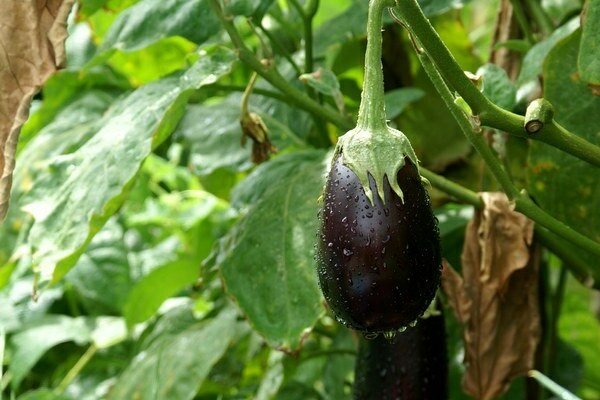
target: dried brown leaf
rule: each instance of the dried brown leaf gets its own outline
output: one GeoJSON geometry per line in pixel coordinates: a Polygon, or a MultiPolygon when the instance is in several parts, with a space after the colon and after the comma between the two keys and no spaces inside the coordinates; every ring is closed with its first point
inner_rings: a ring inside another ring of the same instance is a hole
{"type": "Polygon", "coordinates": [[[13,170],[15,163],[15,153],[20,129],[28,116],[30,103],[33,96],[53,72],[65,63],[64,41],[67,37],[66,24],[67,17],[75,0],[2,0],[2,11],[0,15],[0,88],[0,160],[0,220],[5,217],[8,207],[13,170]]]}
{"type": "Polygon", "coordinates": [[[442,286],[459,320],[464,326],[463,337],[465,349],[465,361],[466,369],[462,384],[465,392],[477,399],[487,400],[502,394],[507,388],[512,378],[523,375],[533,367],[534,355],[540,336],[540,323],[537,300],[537,266],[530,258],[533,233],[533,222],[513,210],[513,206],[504,193],[481,193],[485,207],[477,213],[467,226],[462,258],[462,279],[449,265],[445,265],[442,276],[442,286]]]}

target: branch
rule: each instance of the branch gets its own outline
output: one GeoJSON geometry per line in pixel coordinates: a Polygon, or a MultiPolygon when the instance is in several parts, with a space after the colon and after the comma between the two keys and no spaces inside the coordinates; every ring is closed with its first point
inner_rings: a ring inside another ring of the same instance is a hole
{"type": "MultiPolygon", "coordinates": [[[[483,136],[474,132],[470,121],[459,106],[455,104],[454,97],[438,71],[426,53],[421,53],[419,57],[423,67],[439,94],[446,104],[465,135],[481,156],[509,198],[515,202],[515,209],[528,217],[540,225],[555,233],[575,245],[595,255],[600,257],[600,244],[574,230],[541,209],[532,201],[526,193],[518,190],[514,185],[508,175],[485,142],[483,136]]],[[[596,268],[596,272],[600,272],[600,268],[596,268]]]]}
{"type": "Polygon", "coordinates": [[[515,136],[537,140],[546,143],[592,164],[600,167],[600,147],[591,143],[567,130],[554,121],[546,125],[534,135],[528,135],[524,128],[524,117],[500,108],[483,95],[465,74],[423,13],[415,0],[396,0],[397,4],[395,11],[403,19],[404,23],[419,41],[424,49],[431,57],[438,70],[442,71],[450,86],[460,94],[470,107],[473,113],[482,125],[498,129],[515,136]]]}
{"type": "Polygon", "coordinates": [[[275,67],[266,66],[247,48],[231,19],[225,16],[219,4],[218,0],[209,0],[209,3],[218,17],[229,36],[237,52],[239,60],[255,71],[262,77],[286,96],[288,102],[311,113],[331,122],[342,129],[349,130],[353,128],[353,123],[340,114],[330,106],[317,103],[294,86],[289,84],[285,78],[277,71],[275,67]]]}

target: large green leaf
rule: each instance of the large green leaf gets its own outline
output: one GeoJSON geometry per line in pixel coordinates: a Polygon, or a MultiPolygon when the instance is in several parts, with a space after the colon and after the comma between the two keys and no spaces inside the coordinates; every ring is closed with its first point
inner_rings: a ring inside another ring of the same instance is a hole
{"type": "Polygon", "coordinates": [[[317,226],[318,198],[323,185],[324,173],[328,160],[322,151],[303,151],[282,156],[256,169],[240,186],[234,194],[233,202],[238,205],[249,204],[247,212],[223,241],[223,248],[218,261],[228,293],[233,296],[256,330],[272,345],[281,349],[292,350],[299,347],[302,334],[313,325],[322,310],[320,306],[320,293],[317,286],[314,259],[314,249],[317,226]]]}
{"type": "Polygon", "coordinates": [[[143,0],[121,12],[108,31],[98,53],[102,53],[112,50],[118,50],[126,52],[137,50],[143,48],[164,38],[172,36],[180,36],[200,45],[219,30],[218,21],[208,4],[208,0],[143,0]]]}
{"type": "Polygon", "coordinates": [[[93,136],[73,152],[56,156],[49,161],[44,175],[37,176],[23,205],[24,209],[35,218],[28,240],[31,247],[34,267],[41,273],[42,280],[59,279],[73,266],[87,245],[108,219],[121,205],[143,161],[174,129],[185,109],[185,104],[192,90],[213,82],[220,76],[228,72],[234,57],[230,50],[221,49],[203,57],[183,75],[154,82],[137,90],[112,105],[103,118],[90,128],[93,136]]]}
{"type": "Polygon", "coordinates": [[[197,323],[174,335],[164,336],[157,340],[146,350],[135,359],[121,375],[113,388],[109,392],[108,399],[173,399],[181,400],[192,399],[215,363],[222,357],[235,334],[236,328],[236,322],[235,313],[230,310],[221,312],[216,318],[205,323],[197,323]]]}
{"type": "MultiPolygon", "coordinates": [[[[600,187],[597,168],[555,148],[536,141],[531,143],[530,150],[528,175],[530,192],[544,210],[593,239],[600,242],[600,187]]],[[[554,105],[556,121],[572,132],[595,144],[600,144],[600,119],[595,117],[600,115],[600,97],[593,95],[586,84],[578,78],[576,61],[581,32],[576,30],[572,35],[558,43],[549,54],[544,65],[544,75],[545,97],[554,105]]]]}
{"type": "MultiPolygon", "coordinates": [[[[102,91],[114,94],[119,94],[131,87],[126,79],[105,66],[98,66],[87,70],[62,70],[53,75],[45,84],[43,90],[44,100],[39,108],[32,114],[24,125],[19,140],[19,148],[23,147],[28,141],[44,127],[61,113],[64,108],[88,94],[93,89],[99,89],[96,93],[102,91]]],[[[71,112],[86,112],[89,107],[72,107],[71,112]]],[[[69,118],[68,114],[62,116],[69,118]]]]}
{"type": "Polygon", "coordinates": [[[66,281],[73,285],[80,297],[88,312],[112,314],[120,311],[126,300],[128,294],[134,284],[128,259],[128,251],[124,238],[123,228],[112,218],[94,238],[73,269],[69,271],[65,277],[66,281]]]}
{"type": "MultiPolygon", "coordinates": [[[[584,22],[582,28],[582,34],[578,58],[578,69],[581,80],[589,84],[599,86],[600,84],[600,59],[599,55],[600,51],[600,1],[588,1],[586,10],[584,16],[584,22]]],[[[596,88],[597,92],[600,88],[596,88]]]]}
{"type": "Polygon", "coordinates": [[[6,266],[0,269],[0,288],[10,276],[14,264],[7,264],[10,258],[27,239],[27,233],[31,218],[19,208],[23,195],[31,190],[31,183],[47,172],[47,160],[76,148],[89,139],[94,126],[115,99],[114,95],[98,90],[92,90],[84,93],[61,111],[37,136],[33,137],[27,147],[19,153],[18,160],[27,160],[27,162],[17,162],[14,175],[13,186],[11,193],[11,202],[13,206],[9,208],[6,219],[0,226],[0,266],[6,266]]]}

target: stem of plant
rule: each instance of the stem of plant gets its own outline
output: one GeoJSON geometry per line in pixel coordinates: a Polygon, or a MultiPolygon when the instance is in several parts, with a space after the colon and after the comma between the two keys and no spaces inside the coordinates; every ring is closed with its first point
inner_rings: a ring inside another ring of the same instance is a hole
{"type": "Polygon", "coordinates": [[[80,358],[76,363],[68,372],[60,383],[57,387],[57,392],[61,394],[64,393],[69,384],[75,379],[95,354],[98,349],[93,343],[80,358]]]}
{"type": "Polygon", "coordinates": [[[443,74],[452,88],[458,92],[470,107],[473,113],[478,119],[481,125],[498,129],[515,136],[537,140],[544,142],[590,163],[596,166],[600,166],[600,146],[595,145],[570,132],[555,122],[546,125],[535,135],[528,135],[524,128],[524,117],[510,112],[499,107],[486,98],[465,74],[423,13],[416,0],[396,0],[397,6],[395,12],[418,40],[426,52],[432,57],[432,61],[443,74]]]}
{"type": "Polygon", "coordinates": [[[387,126],[385,110],[384,96],[383,75],[381,56],[382,52],[382,38],[381,31],[382,27],[383,11],[386,7],[393,6],[393,1],[387,0],[373,0],[369,2],[369,18],[367,24],[367,35],[368,39],[365,57],[365,65],[362,95],[358,115],[357,126],[361,127],[372,132],[386,130],[387,126]]]}
{"type": "Polygon", "coordinates": [[[446,104],[465,135],[481,156],[490,170],[509,198],[515,202],[516,210],[522,213],[540,225],[554,232],[575,245],[588,251],[600,258],[600,244],[579,233],[540,209],[525,193],[519,191],[514,185],[491,150],[485,142],[482,136],[474,132],[470,122],[462,110],[454,103],[454,97],[438,71],[426,53],[421,53],[419,57],[423,67],[439,94],[446,104]]]}
{"type": "Polygon", "coordinates": [[[554,28],[554,24],[550,18],[546,13],[542,7],[538,0],[525,0],[525,3],[530,13],[538,26],[545,36],[549,35],[553,32],[554,28]]]}
{"type": "Polygon", "coordinates": [[[552,297],[551,308],[551,319],[549,325],[549,336],[548,345],[546,353],[547,357],[547,362],[545,370],[550,376],[555,376],[554,373],[556,361],[559,337],[558,332],[558,321],[561,313],[561,309],[566,287],[567,276],[567,268],[563,265],[560,270],[559,281],[552,297]]]}
{"type": "Polygon", "coordinates": [[[229,36],[237,52],[239,60],[247,65],[275,87],[285,94],[289,103],[297,106],[311,113],[319,116],[335,124],[336,126],[343,127],[348,130],[353,127],[353,123],[341,115],[331,107],[327,105],[322,105],[316,102],[306,95],[300,90],[289,84],[285,78],[279,74],[275,67],[264,66],[259,59],[247,48],[232,21],[224,16],[218,0],[208,0],[210,4],[229,36]]]}
{"type": "Polygon", "coordinates": [[[304,24],[305,56],[305,73],[309,73],[314,70],[313,41],[313,20],[316,13],[318,9],[319,4],[319,0],[310,0],[305,4],[304,15],[304,24]]]}
{"type": "Polygon", "coordinates": [[[529,25],[528,20],[521,3],[520,0],[510,0],[513,8],[514,14],[521,30],[530,45],[535,44],[535,40],[532,33],[529,25]]]}

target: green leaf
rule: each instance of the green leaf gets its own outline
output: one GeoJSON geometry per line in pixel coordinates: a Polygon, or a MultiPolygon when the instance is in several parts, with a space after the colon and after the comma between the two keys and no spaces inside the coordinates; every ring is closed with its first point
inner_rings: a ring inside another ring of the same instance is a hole
{"type": "Polygon", "coordinates": [[[220,49],[211,54],[201,58],[196,65],[179,78],[173,77],[155,82],[139,89],[115,103],[97,123],[89,128],[88,134],[93,133],[92,137],[73,152],[59,155],[50,160],[45,173],[34,180],[32,189],[22,207],[35,218],[28,240],[32,250],[33,266],[40,272],[42,281],[60,279],[75,263],[93,237],[123,203],[143,161],[174,129],[185,109],[185,104],[191,91],[213,81],[219,76],[228,72],[233,58],[232,51],[220,49]]]}
{"type": "MultiPolygon", "coordinates": [[[[130,89],[130,84],[126,79],[109,68],[104,66],[99,66],[88,70],[62,70],[53,75],[45,84],[43,90],[44,100],[39,108],[34,112],[23,126],[19,140],[19,149],[23,148],[29,141],[54,119],[61,115],[64,109],[77,102],[83,97],[89,98],[95,96],[107,103],[102,105],[105,109],[110,102],[114,101],[114,97],[130,89]]],[[[98,108],[90,103],[71,107],[68,113],[61,116],[69,119],[69,113],[80,114],[98,108]]]]}
{"type": "Polygon", "coordinates": [[[460,8],[465,4],[469,2],[468,0],[418,0],[418,2],[423,11],[426,16],[430,17],[441,14],[451,9],[456,9],[460,8]]]}
{"type": "Polygon", "coordinates": [[[222,357],[235,334],[236,326],[235,313],[230,310],[221,312],[216,318],[205,323],[197,323],[174,335],[161,337],[135,359],[121,375],[109,393],[108,399],[176,399],[181,400],[192,399],[214,364],[222,357]]]}
{"type": "Polygon", "coordinates": [[[75,318],[59,315],[48,315],[43,318],[35,322],[30,324],[22,331],[13,335],[10,342],[13,351],[8,368],[12,375],[12,379],[11,384],[13,388],[17,388],[23,379],[42,356],[47,351],[57,345],[65,342],[74,341],[79,345],[83,345],[91,341],[91,328],[86,319],[82,318],[75,318]]]}
{"type": "Polygon", "coordinates": [[[202,105],[189,105],[184,116],[175,133],[176,136],[182,136],[189,145],[191,156],[190,160],[194,173],[200,175],[208,175],[219,169],[225,169],[229,171],[236,172],[248,170],[252,165],[249,146],[241,147],[240,108],[234,97],[224,102],[206,106],[202,105]]]}
{"type": "Polygon", "coordinates": [[[424,96],[425,92],[421,89],[408,87],[409,88],[400,88],[385,93],[385,107],[387,119],[391,120],[394,119],[403,112],[410,103],[418,100],[424,96]]]}
{"type": "MultiPolygon", "coordinates": [[[[534,140],[530,145],[528,176],[530,192],[545,211],[594,240],[600,242],[600,185],[598,185],[598,172],[591,165],[557,149],[534,140]]],[[[577,55],[581,32],[576,30],[572,35],[558,43],[549,54],[544,65],[544,97],[554,105],[556,121],[572,132],[595,144],[600,144],[600,119],[591,117],[600,114],[600,97],[592,95],[586,83],[577,78],[577,55]]],[[[590,262],[597,263],[595,258],[589,257],[590,262]]]]}
{"type": "Polygon", "coordinates": [[[600,85],[600,59],[598,56],[600,52],[600,1],[588,1],[584,16],[581,39],[578,58],[578,69],[581,80],[592,85],[600,85]]]}
{"type": "Polygon", "coordinates": [[[483,76],[483,84],[482,91],[487,98],[500,107],[509,111],[513,109],[516,103],[516,89],[514,85],[507,75],[504,69],[494,64],[486,64],[478,69],[477,74],[483,76]]]}
{"type": "Polygon", "coordinates": [[[100,91],[93,90],[84,94],[60,112],[56,117],[38,136],[31,138],[29,145],[18,154],[18,160],[28,160],[28,162],[17,162],[14,174],[13,187],[11,193],[11,204],[6,219],[0,226],[0,270],[0,287],[9,278],[14,268],[14,260],[9,263],[10,258],[27,240],[27,234],[31,221],[31,217],[19,208],[22,203],[21,198],[31,190],[32,183],[40,177],[46,174],[48,160],[59,155],[63,152],[68,152],[88,140],[94,125],[114,100],[114,96],[100,91]]]}
{"type": "Polygon", "coordinates": [[[366,21],[368,9],[368,2],[364,1],[353,1],[353,4],[341,14],[324,22],[314,33],[314,52],[316,57],[325,56],[331,46],[339,47],[354,38],[364,36],[366,32],[366,21]]]}
{"type": "Polygon", "coordinates": [[[547,38],[534,45],[527,53],[524,58],[522,63],[522,67],[517,80],[517,86],[520,87],[533,81],[537,82],[539,74],[541,75],[544,62],[548,54],[558,42],[568,36],[579,27],[579,17],[572,19],[568,22],[557,29],[547,38]]]}
{"type": "MultiPolygon", "coordinates": [[[[225,3],[226,7],[225,10],[228,15],[240,15],[249,17],[253,15],[256,17],[260,17],[266,10],[273,2],[273,0],[230,0],[225,3]],[[261,14],[255,15],[255,11],[261,10],[261,14]]],[[[256,20],[260,22],[260,19],[256,20]]]]}
{"type": "Polygon", "coordinates": [[[87,309],[92,312],[109,314],[119,312],[129,291],[133,285],[128,258],[128,250],[125,245],[123,228],[112,218],[94,238],[73,269],[65,276],[65,280],[74,286],[87,309]]]}
{"type": "Polygon", "coordinates": [[[220,26],[216,17],[209,6],[207,0],[143,0],[121,12],[108,31],[93,63],[98,63],[108,58],[113,51],[118,50],[125,52],[129,52],[141,49],[164,38],[175,36],[180,36],[200,45],[217,32],[220,26]]]}
{"type": "MultiPolygon", "coordinates": [[[[566,293],[561,308],[561,314],[558,323],[558,328],[560,336],[568,345],[572,346],[583,359],[584,372],[577,394],[584,394],[588,390],[595,395],[585,396],[585,398],[596,398],[600,393],[598,385],[600,381],[600,353],[599,349],[600,337],[600,323],[594,314],[593,305],[593,292],[582,286],[573,278],[569,277],[566,293]]],[[[563,364],[560,353],[556,365],[556,370],[572,369],[576,379],[577,363],[563,364]]],[[[558,374],[557,379],[562,378],[559,383],[567,385],[571,382],[567,378],[567,371],[558,374]]],[[[575,58],[569,61],[574,62],[575,58]]],[[[567,357],[572,358],[572,355],[567,357]]]]}
{"type": "Polygon", "coordinates": [[[168,37],[151,44],[144,48],[128,52],[118,51],[112,52],[110,58],[107,63],[115,70],[127,77],[133,85],[139,86],[168,75],[173,72],[185,68],[189,63],[189,59],[194,56],[194,49],[198,46],[188,40],[180,37],[168,37]]]}
{"type": "Polygon", "coordinates": [[[274,351],[270,351],[267,368],[262,379],[256,395],[255,400],[268,400],[273,398],[283,383],[284,374],[282,362],[284,355],[282,352],[274,351]]]}
{"type": "Polygon", "coordinates": [[[307,73],[303,74],[298,78],[305,83],[319,92],[329,96],[335,97],[340,95],[340,86],[336,76],[332,71],[327,69],[320,68],[316,71],[311,73],[307,73]]]}
{"type": "Polygon", "coordinates": [[[199,261],[181,259],[153,270],[134,286],[129,295],[123,309],[123,314],[127,322],[127,326],[130,328],[137,323],[142,322],[153,316],[163,302],[170,297],[178,293],[187,286],[191,285],[199,276],[199,261]]]}
{"type": "Polygon", "coordinates": [[[234,193],[233,204],[250,204],[247,212],[222,241],[222,250],[218,260],[228,294],[233,296],[254,327],[273,346],[281,349],[292,350],[299,348],[302,334],[313,325],[321,312],[320,300],[321,296],[317,285],[314,261],[314,248],[317,229],[318,198],[324,183],[324,172],[328,164],[328,157],[321,151],[304,151],[281,156],[257,168],[239,187],[234,193]]]}

